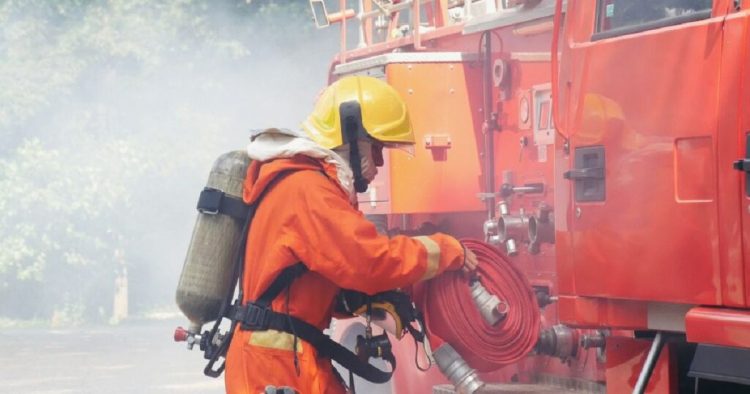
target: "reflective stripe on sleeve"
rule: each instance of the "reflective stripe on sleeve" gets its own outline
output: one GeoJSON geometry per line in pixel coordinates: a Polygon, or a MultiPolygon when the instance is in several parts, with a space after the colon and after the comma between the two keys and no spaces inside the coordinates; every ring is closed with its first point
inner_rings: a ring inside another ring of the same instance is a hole
{"type": "Polygon", "coordinates": [[[421,280],[426,280],[430,279],[436,275],[438,271],[440,260],[441,253],[439,245],[435,241],[430,238],[426,236],[418,236],[412,238],[422,243],[425,248],[427,252],[427,268],[421,280]]]}

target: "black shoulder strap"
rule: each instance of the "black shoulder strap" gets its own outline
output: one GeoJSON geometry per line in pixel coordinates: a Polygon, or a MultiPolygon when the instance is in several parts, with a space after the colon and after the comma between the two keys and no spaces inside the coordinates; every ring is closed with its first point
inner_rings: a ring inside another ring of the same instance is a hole
{"type": "MultiPolygon", "coordinates": [[[[277,184],[286,177],[297,170],[286,170],[279,173],[270,181],[252,204],[248,205],[248,212],[239,247],[239,254],[235,260],[236,262],[235,270],[236,274],[234,279],[238,287],[238,298],[239,304],[243,302],[244,295],[242,285],[242,279],[244,275],[245,256],[244,249],[246,247],[251,225],[259,205],[269,191],[277,184]]],[[[233,287],[230,296],[235,292],[233,287]]]]}
{"type": "Polygon", "coordinates": [[[255,303],[256,304],[265,307],[269,307],[272,301],[295,280],[309,270],[307,268],[303,263],[299,262],[296,264],[286,267],[275,279],[271,284],[261,295],[255,303]]]}
{"type": "Polygon", "coordinates": [[[207,344],[212,344],[219,333],[219,327],[224,317],[228,317],[232,307],[235,290],[238,287],[238,304],[242,302],[243,296],[242,282],[246,242],[251,224],[253,220],[259,204],[270,190],[281,180],[296,170],[287,170],[279,173],[271,181],[252,204],[247,204],[236,198],[230,197],[222,192],[217,201],[217,194],[212,192],[206,193],[206,188],[201,194],[198,205],[199,212],[210,214],[223,213],[244,221],[240,239],[234,252],[234,262],[232,283],[221,308],[220,313],[211,330],[202,335],[208,339],[204,356],[209,361],[204,369],[204,375],[215,378],[221,375],[225,367],[224,359],[215,369],[214,364],[221,358],[225,358],[227,351],[235,330],[235,324],[232,325],[218,346],[207,344]],[[231,214],[221,209],[228,201],[233,201],[228,204],[234,207],[229,209],[238,215],[231,214]],[[241,208],[237,208],[235,202],[241,203],[241,208]],[[202,206],[209,211],[206,212],[201,211],[202,206]],[[205,201],[213,201],[212,204],[205,201]]]}

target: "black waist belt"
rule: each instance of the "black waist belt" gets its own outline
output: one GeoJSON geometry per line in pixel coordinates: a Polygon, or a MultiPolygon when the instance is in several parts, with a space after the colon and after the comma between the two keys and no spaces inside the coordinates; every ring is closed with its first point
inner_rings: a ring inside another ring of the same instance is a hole
{"type": "MultiPolygon", "coordinates": [[[[393,372],[385,372],[362,360],[349,350],[333,340],[316,327],[295,317],[273,311],[269,308],[252,303],[244,306],[235,306],[231,312],[232,319],[240,324],[241,329],[253,331],[263,331],[271,329],[293,334],[312,345],[317,351],[319,356],[332,359],[351,372],[373,383],[384,383],[389,381],[393,372]]],[[[390,362],[395,370],[395,360],[385,360],[390,362]]]]}

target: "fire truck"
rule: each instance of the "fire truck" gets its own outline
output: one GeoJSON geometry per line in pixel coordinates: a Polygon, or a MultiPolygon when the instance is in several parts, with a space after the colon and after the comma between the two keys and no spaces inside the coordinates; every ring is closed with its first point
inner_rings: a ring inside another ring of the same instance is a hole
{"type": "MultiPolygon", "coordinates": [[[[436,367],[424,372],[413,365],[415,345],[403,340],[393,348],[400,362],[390,386],[357,386],[361,392],[428,393],[476,392],[691,393],[750,392],[750,265],[750,185],[750,91],[749,66],[750,0],[310,0],[317,27],[339,25],[341,48],[330,66],[329,81],[348,75],[366,75],[383,79],[396,88],[407,102],[418,141],[413,154],[393,150],[386,156],[386,168],[360,198],[360,209],[385,232],[411,234],[434,230],[484,240],[499,249],[525,275],[537,299],[542,327],[534,350],[519,361],[493,371],[475,372],[482,385],[478,390],[448,379],[436,367]]],[[[334,330],[336,338],[350,345],[363,323],[339,321],[334,330]]]]}

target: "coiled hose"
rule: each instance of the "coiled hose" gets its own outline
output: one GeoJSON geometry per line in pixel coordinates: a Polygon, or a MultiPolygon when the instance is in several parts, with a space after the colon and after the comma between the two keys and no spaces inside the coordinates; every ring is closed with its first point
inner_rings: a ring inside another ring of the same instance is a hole
{"type": "Polygon", "coordinates": [[[472,240],[462,240],[463,244],[475,253],[479,261],[477,272],[480,283],[491,293],[507,304],[507,316],[493,327],[483,319],[470,294],[470,278],[461,272],[451,272],[441,275],[426,283],[418,300],[420,308],[424,313],[429,336],[433,349],[437,348],[445,342],[449,342],[470,366],[481,372],[488,372],[518,361],[532,350],[538,339],[540,327],[540,312],[534,292],[524,274],[497,249],[483,242],[472,240]]]}

